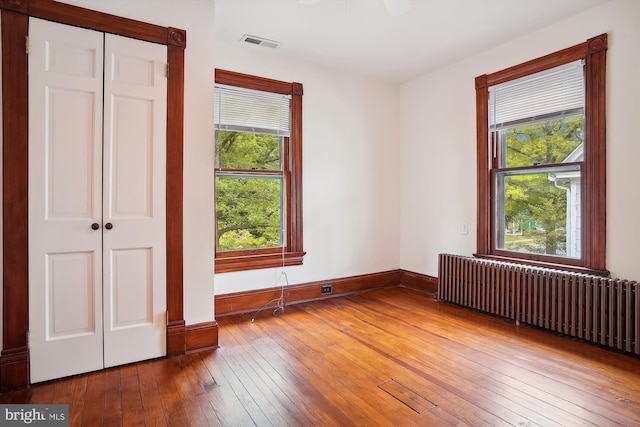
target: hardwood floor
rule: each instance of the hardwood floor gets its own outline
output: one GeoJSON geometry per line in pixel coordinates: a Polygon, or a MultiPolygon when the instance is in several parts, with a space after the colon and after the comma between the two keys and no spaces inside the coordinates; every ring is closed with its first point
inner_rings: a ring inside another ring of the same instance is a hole
{"type": "Polygon", "coordinates": [[[517,327],[507,321],[432,300],[430,295],[399,287],[289,306],[281,316],[274,318],[269,310],[261,313],[252,325],[250,313],[219,318],[220,349],[174,358],[155,360],[36,385],[28,390],[0,395],[0,403],[70,403],[71,425],[180,426],[438,426],[442,425],[499,426],[571,426],[640,425],[640,359],[526,327],[517,327]]]}

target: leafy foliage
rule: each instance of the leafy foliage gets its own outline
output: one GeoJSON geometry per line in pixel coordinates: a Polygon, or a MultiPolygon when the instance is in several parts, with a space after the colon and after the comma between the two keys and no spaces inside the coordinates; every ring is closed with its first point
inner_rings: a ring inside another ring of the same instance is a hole
{"type": "Polygon", "coordinates": [[[281,156],[282,138],[277,136],[271,135],[229,131],[215,131],[215,167],[225,169],[250,170],[281,170],[281,156]]]}
{"type": "Polygon", "coordinates": [[[219,170],[216,179],[216,227],[217,249],[222,251],[271,247],[281,246],[283,177],[281,174],[265,174],[261,171],[280,171],[282,138],[277,136],[260,134],[226,131],[216,131],[216,166],[219,170]]]}
{"type": "Polygon", "coordinates": [[[556,164],[560,163],[583,142],[583,115],[547,121],[515,127],[506,131],[506,162],[505,167],[513,167],[528,166],[540,164],[556,164]]]}

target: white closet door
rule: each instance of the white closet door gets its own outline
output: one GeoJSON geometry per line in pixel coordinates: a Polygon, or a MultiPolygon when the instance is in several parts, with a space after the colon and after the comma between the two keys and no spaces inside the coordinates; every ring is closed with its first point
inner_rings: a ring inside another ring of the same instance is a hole
{"type": "Polygon", "coordinates": [[[102,303],[102,177],[103,34],[32,18],[30,22],[29,96],[29,297],[31,382],[36,382],[103,368],[102,303]],[[96,230],[92,229],[93,222],[101,226],[96,230]]]}
{"type": "Polygon", "coordinates": [[[106,34],[105,43],[104,180],[103,220],[104,224],[104,360],[107,367],[166,355],[166,138],[166,76],[167,46],[106,34]]]}
{"type": "Polygon", "coordinates": [[[35,19],[30,19],[29,90],[29,290],[31,381],[38,382],[117,365],[166,355],[166,73],[166,46],[154,44],[35,19]]]}

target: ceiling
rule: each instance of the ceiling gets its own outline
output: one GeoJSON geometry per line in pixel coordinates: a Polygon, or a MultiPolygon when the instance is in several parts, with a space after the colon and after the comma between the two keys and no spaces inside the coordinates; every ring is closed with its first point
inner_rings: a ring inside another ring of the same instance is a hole
{"type": "Polygon", "coordinates": [[[409,12],[398,16],[389,16],[381,0],[323,0],[311,5],[302,4],[297,0],[216,0],[215,43],[236,44],[244,49],[260,49],[263,53],[271,48],[239,42],[244,34],[260,37],[280,42],[281,46],[270,51],[276,57],[291,57],[332,69],[367,75],[398,83],[405,81],[452,62],[533,31],[610,0],[411,0],[412,7],[409,12]]]}

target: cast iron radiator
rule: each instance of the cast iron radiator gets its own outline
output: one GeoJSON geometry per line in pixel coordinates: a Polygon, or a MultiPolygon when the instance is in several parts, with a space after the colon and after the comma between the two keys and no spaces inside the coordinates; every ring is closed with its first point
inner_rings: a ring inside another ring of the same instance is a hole
{"type": "Polygon", "coordinates": [[[529,324],[640,356],[640,285],[634,281],[615,279],[538,267],[446,254],[439,254],[438,299],[514,320],[518,324],[529,324]]]}

